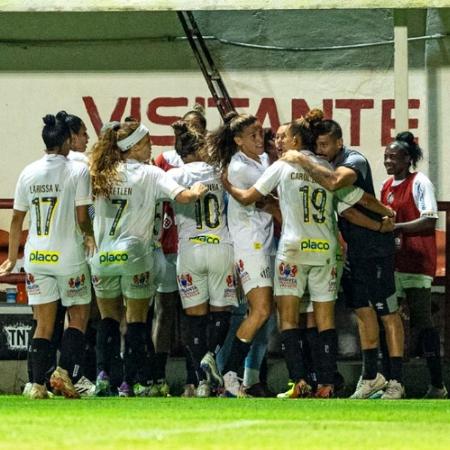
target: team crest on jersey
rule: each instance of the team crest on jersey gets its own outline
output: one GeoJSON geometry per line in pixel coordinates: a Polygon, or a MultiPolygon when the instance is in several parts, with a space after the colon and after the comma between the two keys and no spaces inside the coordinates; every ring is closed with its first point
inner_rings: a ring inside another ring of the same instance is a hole
{"type": "Polygon", "coordinates": [[[394,201],[394,194],[393,192],[389,192],[388,196],[387,196],[386,200],[388,204],[392,204],[394,201]]]}
{"type": "Polygon", "coordinates": [[[40,294],[40,290],[39,285],[36,284],[34,276],[30,273],[26,273],[26,285],[27,293],[30,295],[38,295],[40,294]]]}
{"type": "Polygon", "coordinates": [[[87,288],[86,284],[86,277],[84,273],[83,272],[80,276],[73,277],[68,280],[68,287],[66,291],[66,295],[69,297],[79,296],[87,293],[88,286],[87,288]]]}
{"type": "Polygon", "coordinates": [[[280,287],[287,288],[297,288],[297,282],[296,275],[298,271],[297,265],[281,262],[278,268],[279,273],[278,280],[280,287]]]}
{"type": "Polygon", "coordinates": [[[165,214],[164,215],[163,224],[163,228],[167,230],[168,229],[173,225],[173,220],[169,215],[165,214]]]}
{"type": "Polygon", "coordinates": [[[193,297],[199,294],[199,290],[198,290],[197,286],[194,285],[193,282],[192,276],[188,273],[183,273],[179,275],[177,275],[177,279],[179,287],[180,293],[183,297],[187,298],[189,297],[193,297]]]}
{"type": "Polygon", "coordinates": [[[134,287],[138,287],[138,288],[146,286],[149,284],[150,273],[148,271],[143,273],[134,275],[133,277],[133,281],[132,286],[134,287]]]}
{"type": "Polygon", "coordinates": [[[202,244],[220,244],[221,239],[219,236],[211,234],[206,234],[204,235],[199,235],[194,237],[190,237],[189,240],[190,242],[202,244]]]}
{"type": "Polygon", "coordinates": [[[244,266],[244,262],[241,260],[239,260],[236,264],[236,268],[238,273],[241,280],[241,283],[245,283],[249,281],[250,280],[250,276],[244,266]]]}

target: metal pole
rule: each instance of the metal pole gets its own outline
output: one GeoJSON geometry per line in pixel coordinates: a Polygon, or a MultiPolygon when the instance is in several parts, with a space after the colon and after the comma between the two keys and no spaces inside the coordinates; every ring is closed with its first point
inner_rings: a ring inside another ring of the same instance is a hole
{"type": "Polygon", "coordinates": [[[409,126],[408,119],[408,43],[408,30],[406,20],[405,11],[396,9],[394,12],[394,70],[395,118],[395,127],[396,133],[408,130],[409,126]]]}

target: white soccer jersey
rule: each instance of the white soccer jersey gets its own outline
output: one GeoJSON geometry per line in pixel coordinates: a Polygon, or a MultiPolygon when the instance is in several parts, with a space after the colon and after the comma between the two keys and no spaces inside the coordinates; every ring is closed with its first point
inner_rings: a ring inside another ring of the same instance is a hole
{"type": "MultiPolygon", "coordinates": [[[[363,195],[363,191],[356,188],[335,191],[335,193],[328,191],[312,179],[300,166],[288,163],[280,160],[268,168],[254,186],[261,194],[266,195],[278,186],[281,212],[283,218],[282,229],[277,256],[281,259],[298,260],[300,264],[317,265],[323,265],[328,264],[335,259],[337,248],[337,233],[334,194],[346,202],[347,206],[356,203],[363,195]]],[[[328,163],[313,156],[309,151],[308,154],[317,162],[328,165],[328,163]]]]}
{"type": "Polygon", "coordinates": [[[70,150],[68,156],[67,154],[67,159],[82,162],[88,165],[89,160],[86,154],[84,153],[71,150],[70,150]]]}
{"type": "Polygon", "coordinates": [[[16,187],[14,209],[30,213],[29,233],[25,248],[24,267],[27,272],[46,275],[67,275],[76,272],[85,262],[85,258],[82,234],[78,226],[76,218],[76,206],[88,205],[92,203],[90,187],[90,178],[87,166],[81,163],[68,160],[65,156],[49,154],[39,160],[28,165],[20,174],[16,187]]]}
{"type": "MultiPolygon", "coordinates": [[[[260,251],[268,255],[275,255],[275,247],[273,237],[273,220],[271,215],[255,207],[255,204],[244,206],[230,196],[228,207],[228,225],[233,241],[236,259],[239,255],[246,254],[253,254],[260,251]]],[[[228,179],[236,188],[247,189],[254,184],[269,166],[266,153],[260,156],[260,163],[247,157],[244,153],[239,151],[231,159],[228,169],[228,179]]]]}
{"type": "Polygon", "coordinates": [[[152,242],[155,205],[158,199],[165,198],[173,199],[184,189],[175,182],[162,170],[154,166],[147,165],[134,160],[129,160],[119,166],[119,173],[121,181],[110,191],[110,198],[100,197],[95,198],[95,209],[94,230],[98,251],[91,260],[92,271],[94,275],[105,276],[130,275],[150,270],[152,266],[152,242]]]}
{"type": "Polygon", "coordinates": [[[222,243],[226,243],[231,244],[231,240],[226,222],[225,207],[224,197],[225,193],[220,177],[220,173],[207,163],[198,161],[186,164],[182,167],[170,170],[166,173],[179,184],[187,188],[191,187],[195,182],[200,182],[208,188],[208,192],[194,203],[182,205],[178,203],[174,205],[176,222],[178,229],[178,238],[180,246],[189,245],[214,245],[222,243]]]}

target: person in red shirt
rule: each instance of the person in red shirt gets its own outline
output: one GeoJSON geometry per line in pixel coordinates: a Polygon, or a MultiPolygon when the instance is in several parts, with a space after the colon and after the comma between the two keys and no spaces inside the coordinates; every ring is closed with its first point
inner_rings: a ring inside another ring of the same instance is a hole
{"type": "Polygon", "coordinates": [[[436,251],[435,228],[438,213],[433,184],[422,172],[415,171],[417,163],[423,157],[421,148],[417,144],[412,133],[404,132],[397,134],[396,139],[385,148],[384,163],[388,175],[392,175],[383,184],[381,192],[381,201],[396,211],[395,238],[396,242],[395,273],[397,296],[406,299],[410,312],[411,326],[418,328],[420,343],[430,373],[431,383],[424,398],[447,398],[447,390],[443,383],[440,353],[440,339],[438,331],[433,325],[431,315],[431,284],[436,272],[436,251]]]}

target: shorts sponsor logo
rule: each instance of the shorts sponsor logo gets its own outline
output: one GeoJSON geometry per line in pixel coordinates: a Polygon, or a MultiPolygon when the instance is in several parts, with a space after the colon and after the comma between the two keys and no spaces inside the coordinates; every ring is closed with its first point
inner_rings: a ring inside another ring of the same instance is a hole
{"type": "Polygon", "coordinates": [[[228,274],[230,275],[227,275],[226,280],[227,287],[224,292],[224,297],[227,298],[235,298],[236,294],[236,282],[235,278],[232,274],[228,274]]]}
{"type": "Polygon", "coordinates": [[[326,252],[330,250],[330,245],[329,241],[325,240],[309,239],[305,239],[300,242],[300,247],[301,251],[308,252],[326,252]]]}
{"type": "Polygon", "coordinates": [[[281,262],[278,267],[279,274],[278,279],[279,286],[283,288],[297,288],[297,282],[296,275],[298,271],[297,265],[292,265],[287,263],[281,262]]]}
{"type": "Polygon", "coordinates": [[[244,266],[244,262],[241,260],[239,260],[237,264],[236,262],[236,268],[242,283],[246,283],[246,282],[250,281],[250,276],[248,272],[246,270],[244,266]]]}
{"type": "Polygon", "coordinates": [[[177,275],[177,279],[179,287],[180,293],[185,298],[197,296],[199,292],[198,288],[193,284],[193,280],[191,275],[188,273],[183,273],[179,275],[177,275]]]}
{"type": "Polygon", "coordinates": [[[260,273],[260,277],[263,278],[268,279],[272,278],[272,272],[270,267],[265,267],[260,273]]]}
{"type": "Polygon", "coordinates": [[[219,236],[211,234],[206,234],[204,235],[199,235],[194,237],[190,237],[189,240],[190,242],[202,244],[220,244],[221,239],[219,236]]]}
{"type": "Polygon", "coordinates": [[[133,281],[132,286],[138,288],[148,286],[149,282],[150,274],[148,271],[143,273],[134,275],[133,277],[133,281]]]}
{"type": "Polygon", "coordinates": [[[41,293],[39,285],[36,284],[34,276],[30,273],[27,273],[26,278],[26,286],[27,294],[30,295],[38,295],[41,293]]]}
{"type": "Polygon", "coordinates": [[[101,252],[99,256],[99,261],[101,265],[106,265],[123,264],[127,262],[128,260],[128,256],[127,252],[119,251],[113,251],[109,252],[101,252]]]}
{"type": "Polygon", "coordinates": [[[66,297],[75,297],[82,296],[86,295],[88,291],[88,287],[86,285],[86,277],[84,273],[75,277],[71,277],[68,281],[68,287],[66,291],[66,297]]]}
{"type": "Polygon", "coordinates": [[[37,264],[57,264],[59,261],[59,252],[51,251],[43,251],[35,250],[30,253],[29,258],[30,263],[37,264]]]}
{"type": "Polygon", "coordinates": [[[262,243],[258,242],[254,242],[253,245],[254,249],[257,250],[261,250],[263,246],[262,243]]]}

